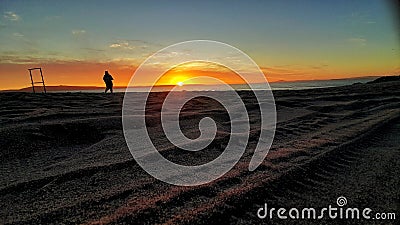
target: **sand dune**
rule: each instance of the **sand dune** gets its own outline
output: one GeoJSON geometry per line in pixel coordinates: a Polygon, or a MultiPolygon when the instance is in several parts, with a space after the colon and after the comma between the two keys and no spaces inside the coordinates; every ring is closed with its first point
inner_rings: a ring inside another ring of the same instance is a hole
{"type": "MultiPolygon", "coordinates": [[[[260,130],[260,121],[258,107],[253,95],[246,91],[239,92],[249,111],[251,127],[248,149],[238,164],[228,173],[214,182],[196,187],[180,187],[168,185],[153,178],[138,166],[130,154],[124,140],[121,121],[122,93],[111,95],[96,93],[54,93],[45,95],[25,93],[1,93],[0,120],[1,163],[0,172],[0,223],[9,224],[79,223],[90,224],[108,223],[225,224],[249,224],[265,222],[282,223],[278,220],[269,221],[257,219],[256,210],[266,202],[278,206],[324,206],[334,203],[339,195],[346,195],[353,204],[389,212],[398,210],[400,180],[398,174],[400,167],[399,145],[400,127],[400,82],[357,84],[344,87],[291,91],[275,91],[278,119],[277,129],[273,145],[266,159],[260,167],[252,173],[247,170],[260,130]]],[[[196,152],[181,151],[170,144],[161,131],[158,111],[165,93],[154,93],[149,101],[146,121],[152,138],[162,155],[175,162],[188,165],[201,164],[215,158],[222,152],[228,141],[230,128],[229,117],[217,102],[199,98],[189,103],[181,114],[183,133],[193,139],[200,134],[196,126],[201,118],[209,115],[217,122],[218,130],[216,138],[204,151],[196,152]]],[[[286,221],[290,223],[299,223],[299,221],[286,221]]]]}

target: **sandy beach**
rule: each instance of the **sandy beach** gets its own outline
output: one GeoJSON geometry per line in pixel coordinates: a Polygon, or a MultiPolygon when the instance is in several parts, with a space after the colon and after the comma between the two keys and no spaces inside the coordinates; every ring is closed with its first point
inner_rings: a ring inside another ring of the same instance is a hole
{"type": "MultiPolygon", "coordinates": [[[[251,127],[249,143],[245,153],[237,165],[220,179],[204,185],[192,187],[182,187],[170,185],[155,179],[138,166],[129,151],[124,138],[121,119],[123,93],[110,94],[98,93],[51,93],[46,95],[27,93],[0,93],[0,137],[2,162],[0,168],[0,224],[195,224],[251,224],[268,223],[359,224],[360,220],[334,220],[327,218],[320,220],[301,220],[259,219],[256,211],[266,203],[272,207],[313,207],[320,208],[335,204],[338,196],[346,196],[349,207],[370,208],[375,212],[394,212],[400,217],[400,100],[400,81],[353,85],[340,87],[290,91],[274,91],[278,118],[275,138],[271,149],[261,166],[252,172],[248,171],[248,165],[255,147],[260,129],[260,121],[257,103],[250,91],[239,92],[249,112],[251,127]]],[[[203,152],[180,152],[166,140],[158,123],[161,100],[165,93],[153,93],[149,100],[147,122],[154,141],[162,155],[175,162],[186,165],[198,165],[213,159],[223,151],[229,137],[229,117],[217,102],[199,98],[188,104],[181,114],[181,127],[186,136],[194,138],[200,135],[196,125],[202,117],[209,116],[217,122],[219,132],[215,139],[203,152]]],[[[369,220],[360,222],[365,224],[395,224],[397,220],[369,220]]]]}

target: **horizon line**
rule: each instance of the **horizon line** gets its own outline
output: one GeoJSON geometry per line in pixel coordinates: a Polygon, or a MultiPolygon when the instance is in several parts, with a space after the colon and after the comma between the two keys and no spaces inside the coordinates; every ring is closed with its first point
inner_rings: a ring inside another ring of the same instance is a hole
{"type": "MultiPolygon", "coordinates": [[[[339,80],[358,79],[379,77],[394,76],[400,76],[398,75],[371,75],[367,76],[361,76],[353,77],[341,78],[323,79],[319,79],[297,80],[284,80],[272,81],[268,83],[280,83],[301,82],[320,81],[339,80]]],[[[61,87],[80,88],[103,89],[104,87],[105,86],[100,86],[78,85],[67,85],[61,84],[59,85],[46,85],[46,87],[61,87]]],[[[153,87],[150,85],[140,85],[138,86],[114,86],[114,89],[129,88],[136,88],[153,87]]],[[[9,91],[19,91],[27,89],[32,88],[32,86],[28,86],[17,89],[0,89],[0,92],[9,91]]],[[[215,85],[219,85],[217,84],[185,84],[185,86],[198,86],[215,85]]],[[[154,85],[154,87],[166,87],[177,86],[172,84],[168,85],[164,85],[154,85]]],[[[247,83],[234,83],[232,84],[228,84],[231,85],[242,85],[247,83]]],[[[34,86],[39,88],[42,86],[38,85],[40,86],[34,86]]],[[[259,83],[250,83],[253,84],[261,84],[259,83]]]]}

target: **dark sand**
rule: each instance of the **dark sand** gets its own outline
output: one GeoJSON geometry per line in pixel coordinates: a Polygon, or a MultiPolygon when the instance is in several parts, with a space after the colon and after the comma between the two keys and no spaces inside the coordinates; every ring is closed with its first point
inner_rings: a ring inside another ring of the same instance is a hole
{"type": "MultiPolygon", "coordinates": [[[[256,103],[249,92],[239,92],[250,111],[251,123],[251,134],[248,149],[238,164],[229,172],[217,181],[197,187],[179,187],[166,184],[153,178],[140,168],[133,159],[124,141],[121,120],[122,93],[112,95],[81,93],[57,93],[47,95],[23,93],[1,93],[0,120],[1,165],[0,170],[0,224],[99,224],[103,223],[150,224],[157,223],[180,224],[209,224],[310,223],[319,224],[332,223],[336,224],[359,223],[396,224],[400,218],[394,220],[301,220],[258,219],[256,211],[266,203],[272,207],[299,208],[336,206],[336,198],[344,195],[348,201],[347,207],[370,208],[375,212],[394,212],[400,217],[400,175],[400,82],[361,84],[344,87],[295,91],[274,91],[278,115],[277,130],[273,145],[264,163],[252,173],[246,170],[257,140],[260,122],[256,103]]],[[[204,99],[195,99],[182,113],[182,127],[185,134],[193,138],[198,137],[197,123],[203,116],[211,116],[217,121],[219,130],[217,137],[203,153],[187,153],[176,149],[168,143],[160,131],[157,111],[160,107],[160,100],[164,93],[156,93],[150,100],[148,122],[152,136],[162,154],[173,161],[188,165],[204,163],[220,154],[227,142],[229,133],[229,117],[217,103],[204,99]]]]}

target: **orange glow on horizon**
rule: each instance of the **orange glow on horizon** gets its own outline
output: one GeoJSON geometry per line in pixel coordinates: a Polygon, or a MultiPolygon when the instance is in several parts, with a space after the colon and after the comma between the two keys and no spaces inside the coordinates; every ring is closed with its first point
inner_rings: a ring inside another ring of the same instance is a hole
{"type": "MultiPolygon", "coordinates": [[[[47,86],[58,86],[62,85],[75,86],[105,86],[102,77],[106,69],[114,76],[114,86],[126,87],[128,84],[137,67],[136,65],[128,65],[121,63],[109,62],[111,63],[78,61],[49,62],[25,64],[0,63],[0,71],[2,71],[0,77],[0,90],[20,89],[21,88],[30,87],[30,80],[27,68],[42,67],[45,81],[47,86]]],[[[400,68],[370,68],[360,71],[356,69],[336,68],[320,70],[305,68],[289,67],[261,67],[262,71],[269,82],[286,81],[313,80],[336,79],[369,76],[399,75],[400,68]]],[[[158,81],[155,85],[176,85],[181,81],[184,85],[191,84],[214,84],[206,79],[190,79],[197,76],[208,76],[219,79],[223,82],[229,84],[240,84],[245,83],[239,75],[227,68],[217,64],[201,62],[191,62],[174,68],[166,72],[158,81]]],[[[145,78],[133,85],[142,86],[150,85],[145,78]]],[[[150,70],[149,74],[153,73],[150,70]]]]}
{"type": "Polygon", "coordinates": [[[216,78],[220,80],[225,83],[230,84],[236,84],[245,83],[245,81],[237,74],[233,71],[223,66],[217,64],[206,62],[190,62],[178,66],[168,71],[162,75],[160,79],[156,82],[155,86],[166,85],[178,85],[180,86],[184,84],[215,84],[215,81],[206,77],[216,78]]]}

